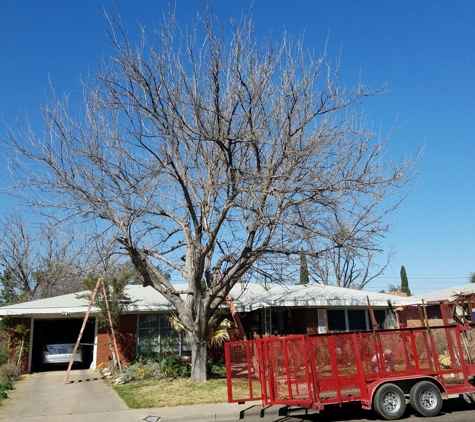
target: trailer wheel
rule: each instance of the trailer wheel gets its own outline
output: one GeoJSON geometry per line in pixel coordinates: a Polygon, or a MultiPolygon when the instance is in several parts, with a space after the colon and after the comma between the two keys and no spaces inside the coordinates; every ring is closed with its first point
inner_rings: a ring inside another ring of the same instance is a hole
{"type": "Polygon", "coordinates": [[[412,408],[417,411],[420,415],[428,417],[435,416],[439,414],[441,410],[443,402],[442,401],[442,397],[439,388],[433,383],[429,381],[420,381],[411,388],[410,393],[410,403],[412,408]]]}
{"type": "Polygon", "coordinates": [[[392,420],[399,419],[404,414],[406,407],[406,401],[405,396],[400,387],[395,384],[387,383],[378,388],[374,396],[373,403],[375,411],[382,417],[388,420],[392,420]]]}

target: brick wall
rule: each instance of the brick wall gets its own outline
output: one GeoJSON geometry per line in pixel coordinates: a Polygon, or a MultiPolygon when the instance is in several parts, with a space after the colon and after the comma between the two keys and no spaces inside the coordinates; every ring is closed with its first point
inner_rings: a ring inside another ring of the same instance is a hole
{"type": "Polygon", "coordinates": [[[7,330],[9,339],[9,354],[8,361],[17,365],[20,358],[20,368],[23,373],[28,373],[28,363],[30,343],[31,318],[13,318],[8,321],[8,326],[7,330]],[[15,331],[15,326],[18,324],[22,324],[27,328],[27,332],[19,334],[15,331]]]}
{"type": "MultiPolygon", "coordinates": [[[[126,314],[121,317],[116,336],[117,345],[119,352],[121,363],[129,363],[136,357],[137,329],[137,315],[133,314],[126,314]]],[[[106,363],[113,359],[108,344],[108,336],[104,329],[99,329],[97,343],[98,343],[97,350],[96,366],[106,363]]]]}

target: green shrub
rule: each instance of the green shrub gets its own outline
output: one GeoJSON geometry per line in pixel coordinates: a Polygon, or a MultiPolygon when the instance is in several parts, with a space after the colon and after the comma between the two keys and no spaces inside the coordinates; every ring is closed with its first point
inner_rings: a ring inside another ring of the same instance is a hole
{"type": "Polygon", "coordinates": [[[124,368],[123,375],[120,377],[124,383],[141,380],[148,379],[155,379],[160,378],[161,375],[160,364],[157,362],[150,361],[145,363],[141,362],[137,362],[133,364],[128,367],[124,368]]]}
{"type": "Polygon", "coordinates": [[[0,401],[7,398],[8,397],[6,391],[14,389],[13,388],[13,381],[7,378],[3,378],[5,379],[0,379],[0,401]]]}
{"type": "Polygon", "coordinates": [[[0,367],[8,362],[8,353],[9,355],[8,346],[8,341],[6,336],[1,336],[1,333],[0,336],[0,367]]]}
{"type": "Polygon", "coordinates": [[[165,376],[171,377],[176,376],[183,377],[191,375],[191,370],[190,366],[184,363],[180,355],[173,355],[162,360],[162,366],[161,364],[162,374],[165,376]]]}
{"type": "Polygon", "coordinates": [[[0,381],[0,390],[12,390],[13,388],[13,381],[9,379],[3,379],[1,380],[0,381]]]}
{"type": "Polygon", "coordinates": [[[226,373],[226,369],[224,365],[219,363],[215,363],[208,359],[207,364],[207,373],[209,376],[220,377],[225,377],[226,373]]]}

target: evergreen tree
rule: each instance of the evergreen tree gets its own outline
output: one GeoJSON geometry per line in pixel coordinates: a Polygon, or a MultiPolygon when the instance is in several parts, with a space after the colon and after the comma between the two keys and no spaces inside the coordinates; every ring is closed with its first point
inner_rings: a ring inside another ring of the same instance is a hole
{"type": "Polygon", "coordinates": [[[406,296],[411,296],[411,292],[410,292],[408,280],[405,268],[404,266],[401,266],[400,274],[401,280],[401,292],[405,293],[408,295],[406,296]]]}
{"type": "Polygon", "coordinates": [[[300,284],[308,284],[309,282],[309,277],[307,259],[304,251],[302,249],[300,252],[300,284]]]}
{"type": "Polygon", "coordinates": [[[4,306],[14,304],[20,302],[21,300],[18,293],[15,289],[15,284],[11,270],[7,267],[4,272],[0,276],[0,305],[4,306]]]}

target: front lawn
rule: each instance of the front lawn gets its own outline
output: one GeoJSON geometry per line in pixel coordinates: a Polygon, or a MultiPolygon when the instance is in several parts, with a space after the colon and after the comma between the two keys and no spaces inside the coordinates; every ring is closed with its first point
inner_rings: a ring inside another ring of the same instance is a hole
{"type": "Polygon", "coordinates": [[[182,406],[199,404],[222,403],[227,403],[227,392],[226,379],[210,379],[203,383],[193,383],[187,378],[163,378],[154,380],[139,381],[113,387],[118,394],[129,408],[148,408],[182,406]]]}

